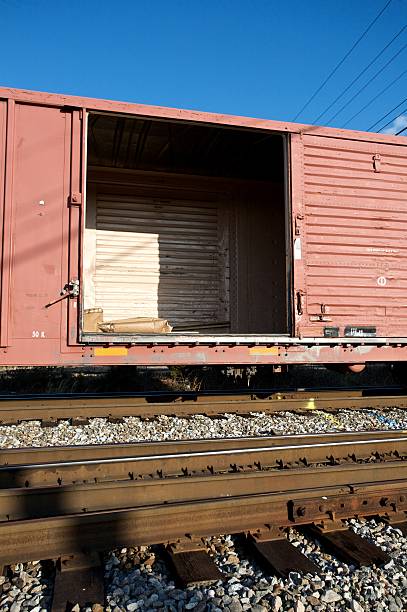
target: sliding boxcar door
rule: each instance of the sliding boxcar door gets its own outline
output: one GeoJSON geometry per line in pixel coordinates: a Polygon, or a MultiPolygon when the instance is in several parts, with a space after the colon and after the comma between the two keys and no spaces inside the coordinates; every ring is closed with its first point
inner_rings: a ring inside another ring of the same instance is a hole
{"type": "MultiPolygon", "coordinates": [[[[7,310],[9,317],[9,343],[35,341],[29,345],[37,361],[49,350],[68,350],[67,345],[77,343],[77,322],[78,318],[77,297],[68,297],[76,289],[69,284],[79,278],[79,249],[82,191],[81,186],[82,180],[81,161],[82,135],[80,111],[55,107],[16,103],[13,112],[13,146],[10,152],[10,161],[13,171],[10,197],[11,232],[10,277],[10,304],[7,310]]],[[[3,272],[7,263],[3,260],[3,272]]]]}
{"type": "Polygon", "coordinates": [[[296,295],[296,332],[301,336],[320,336],[359,337],[380,336],[407,337],[407,145],[392,145],[304,134],[293,136],[293,193],[294,283],[296,295]]]}
{"type": "Polygon", "coordinates": [[[10,198],[10,211],[12,228],[10,288],[9,325],[9,344],[18,342],[25,347],[24,341],[30,340],[29,347],[35,354],[36,359],[50,347],[60,346],[62,309],[67,305],[58,300],[65,281],[62,269],[64,242],[64,215],[67,209],[66,181],[65,170],[70,165],[66,158],[67,144],[67,115],[60,108],[16,103],[13,112],[13,145],[10,151],[10,163],[13,171],[10,198]]]}

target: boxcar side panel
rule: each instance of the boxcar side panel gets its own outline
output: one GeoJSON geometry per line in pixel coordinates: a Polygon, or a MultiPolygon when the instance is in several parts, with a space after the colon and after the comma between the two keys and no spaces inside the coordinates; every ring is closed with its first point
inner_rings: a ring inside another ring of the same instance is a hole
{"type": "Polygon", "coordinates": [[[30,338],[38,344],[32,344],[34,352],[41,351],[41,343],[57,339],[59,348],[61,312],[67,305],[63,302],[47,306],[60,296],[60,292],[66,281],[62,277],[62,242],[68,238],[62,232],[63,212],[67,207],[64,186],[64,174],[66,149],[65,134],[66,114],[55,108],[17,104],[15,121],[14,186],[12,206],[12,225],[13,229],[10,314],[11,320],[11,335],[13,340],[30,338]]]}
{"type": "Polygon", "coordinates": [[[302,256],[305,267],[305,308],[299,329],[301,334],[319,336],[329,333],[325,328],[331,328],[340,336],[407,336],[407,147],[316,136],[303,135],[303,152],[304,218],[302,232],[303,251],[302,256]]]}

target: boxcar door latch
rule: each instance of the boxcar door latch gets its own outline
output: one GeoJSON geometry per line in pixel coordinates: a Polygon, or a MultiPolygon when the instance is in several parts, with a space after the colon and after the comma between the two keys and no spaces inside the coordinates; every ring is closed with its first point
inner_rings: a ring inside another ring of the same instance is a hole
{"type": "Polygon", "coordinates": [[[45,307],[47,308],[61,301],[66,298],[74,298],[79,296],[79,279],[73,279],[64,286],[60,293],[60,297],[48,303],[45,307]]]}

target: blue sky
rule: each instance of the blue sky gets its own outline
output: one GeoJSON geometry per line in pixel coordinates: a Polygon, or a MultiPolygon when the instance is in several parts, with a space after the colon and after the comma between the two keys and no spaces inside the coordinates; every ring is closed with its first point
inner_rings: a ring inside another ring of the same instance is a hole
{"type": "MultiPolygon", "coordinates": [[[[289,1],[259,0],[125,0],[121,2],[93,1],[0,0],[1,52],[0,84],[6,86],[106,98],[284,120],[291,120],[383,7],[387,0],[293,0],[289,1]]],[[[392,0],[389,6],[368,34],[323,90],[299,117],[298,122],[312,123],[407,22],[407,0],[392,0]]],[[[407,46],[396,59],[342,112],[329,124],[341,127],[376,95],[400,75],[399,80],[346,126],[357,129],[367,129],[407,96],[407,46]]],[[[370,69],[318,123],[324,123],[407,42],[407,28],[370,69]]],[[[399,114],[407,116],[407,101],[377,127],[399,114]]],[[[397,125],[403,127],[407,121],[400,117],[397,125]]],[[[395,130],[392,123],[387,129],[395,130]]]]}

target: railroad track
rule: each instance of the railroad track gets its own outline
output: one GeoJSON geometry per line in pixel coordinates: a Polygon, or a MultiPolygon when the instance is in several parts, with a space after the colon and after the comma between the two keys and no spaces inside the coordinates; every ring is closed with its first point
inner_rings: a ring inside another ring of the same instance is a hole
{"type": "MultiPolygon", "coordinates": [[[[384,515],[394,521],[404,521],[407,510],[407,431],[376,431],[372,432],[340,433],[218,440],[207,440],[77,447],[53,447],[37,449],[2,449],[0,454],[0,564],[4,565],[36,558],[49,559],[131,545],[163,544],[169,549],[173,563],[183,566],[186,559],[179,555],[200,555],[197,572],[211,565],[202,546],[202,537],[224,533],[249,533],[258,553],[269,559],[276,547],[283,551],[289,545],[281,529],[309,525],[318,530],[318,536],[350,557],[363,548],[365,557],[374,559],[378,549],[366,553],[366,543],[354,542],[357,536],[344,529],[341,520],[356,516],[384,515]]],[[[283,555],[283,565],[298,568],[306,567],[306,559],[289,548],[283,555]]]]}
{"type": "Polygon", "coordinates": [[[74,424],[85,424],[92,418],[100,417],[115,421],[131,416],[148,419],[163,415],[183,417],[190,417],[199,414],[214,416],[231,413],[242,415],[248,415],[253,412],[274,413],[284,411],[307,413],[317,409],[332,412],[344,409],[352,410],[369,409],[385,410],[396,407],[403,409],[407,408],[407,395],[399,394],[385,394],[371,395],[362,390],[314,390],[271,393],[260,392],[256,395],[252,392],[229,395],[214,395],[189,393],[181,394],[177,393],[169,394],[155,393],[133,396],[60,397],[51,398],[30,396],[17,399],[0,399],[0,424],[11,425],[24,421],[39,420],[45,426],[57,425],[60,420],[69,420],[74,424]]]}
{"type": "MultiPolygon", "coordinates": [[[[257,537],[227,537],[234,549],[225,553],[224,544],[226,538],[203,538],[199,544],[195,543],[195,551],[181,552],[175,545],[172,549],[161,546],[127,548],[110,553],[98,566],[77,571],[72,569],[75,558],[64,559],[57,567],[46,560],[39,566],[47,581],[47,589],[42,588],[42,607],[55,612],[71,610],[80,601],[81,607],[101,611],[105,598],[104,588],[106,588],[106,599],[112,609],[117,605],[122,609],[127,609],[126,601],[120,601],[120,587],[117,592],[117,572],[122,574],[122,588],[134,583],[134,574],[143,576],[142,583],[146,593],[143,597],[145,604],[140,609],[150,608],[147,601],[151,595],[151,578],[165,589],[170,581],[179,588],[192,587],[183,593],[193,601],[193,593],[200,592],[204,602],[197,609],[207,609],[205,594],[209,597],[209,605],[215,606],[214,591],[223,585],[222,593],[231,586],[231,576],[236,575],[244,581],[240,586],[237,578],[232,579],[240,592],[231,593],[234,598],[245,595],[241,590],[246,581],[245,575],[240,576],[241,560],[244,568],[248,561],[253,567],[262,568],[261,581],[272,581],[274,576],[280,578],[280,584],[289,584],[296,576],[305,583],[312,578],[318,585],[318,580],[324,580],[326,569],[319,563],[328,551],[336,563],[341,562],[358,568],[365,565],[373,566],[368,569],[374,573],[374,566],[386,566],[393,559],[382,550],[365,539],[358,538],[352,531],[329,533],[332,542],[334,537],[340,535],[342,539],[333,547],[328,540],[323,542],[323,534],[303,527],[302,532],[292,529],[286,538],[282,532],[277,540],[263,541],[257,537]],[[317,547],[318,553],[313,560],[299,552],[302,548],[299,539],[306,536],[307,543],[317,547]],[[358,544],[357,553],[349,547],[358,544]],[[111,598],[119,595],[119,602],[111,598]],[[53,595],[52,607],[50,600],[53,595]]],[[[21,570],[16,572],[11,569],[7,572],[9,584],[26,570],[30,571],[31,564],[23,568],[20,563],[21,570]]],[[[138,582],[137,595],[128,598],[130,604],[140,598],[140,587],[138,582]]],[[[396,525],[399,541],[403,542],[400,525],[396,525]]],[[[274,602],[267,597],[261,603],[265,606],[274,602]]],[[[192,606],[196,610],[197,599],[192,606]]],[[[264,589],[258,598],[264,596],[264,589]]],[[[170,599],[167,603],[174,604],[170,599]]]]}

